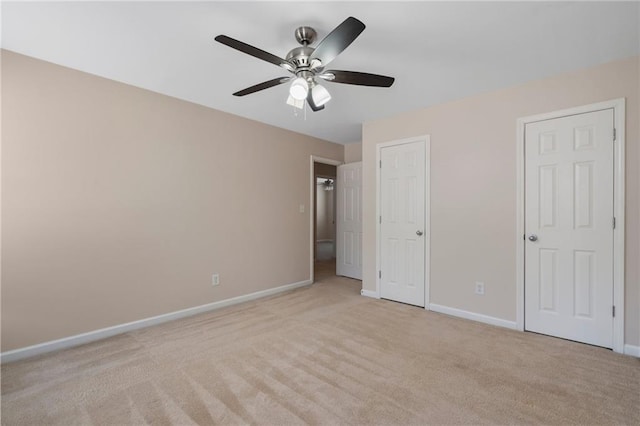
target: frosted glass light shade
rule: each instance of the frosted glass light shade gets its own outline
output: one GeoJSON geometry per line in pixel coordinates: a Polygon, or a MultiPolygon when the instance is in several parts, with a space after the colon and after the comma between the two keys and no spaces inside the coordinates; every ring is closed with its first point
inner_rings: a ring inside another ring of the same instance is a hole
{"type": "Polygon", "coordinates": [[[331,95],[329,93],[326,88],[318,84],[313,87],[312,92],[312,97],[315,105],[319,107],[327,103],[331,99],[331,95]]]}
{"type": "Polygon", "coordinates": [[[307,96],[309,88],[307,81],[301,77],[297,77],[292,83],[290,87],[290,94],[294,99],[299,100],[305,100],[307,96]]]}
{"type": "Polygon", "coordinates": [[[295,99],[290,95],[287,100],[287,104],[299,109],[303,109],[304,107],[305,100],[304,99],[300,100],[295,99]]]}

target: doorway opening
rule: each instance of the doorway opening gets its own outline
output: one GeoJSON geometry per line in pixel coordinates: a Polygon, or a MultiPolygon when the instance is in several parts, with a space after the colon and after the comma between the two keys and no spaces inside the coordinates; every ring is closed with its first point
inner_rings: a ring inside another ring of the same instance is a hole
{"type": "Polygon", "coordinates": [[[335,165],[325,164],[316,162],[314,165],[315,185],[314,192],[314,267],[314,281],[316,281],[336,274],[336,196],[335,186],[337,174],[337,169],[335,165]]]}
{"type": "Polygon", "coordinates": [[[343,163],[339,161],[318,157],[312,155],[310,160],[310,280],[313,282],[337,275],[336,274],[336,252],[338,248],[336,238],[336,190],[337,166],[343,163]]]}

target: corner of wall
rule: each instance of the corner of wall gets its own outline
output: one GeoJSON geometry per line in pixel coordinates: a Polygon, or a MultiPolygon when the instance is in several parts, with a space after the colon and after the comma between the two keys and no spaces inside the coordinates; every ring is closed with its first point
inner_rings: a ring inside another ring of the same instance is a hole
{"type": "Polygon", "coordinates": [[[356,143],[344,144],[344,162],[347,163],[359,162],[362,161],[362,143],[358,142],[356,143]]]}

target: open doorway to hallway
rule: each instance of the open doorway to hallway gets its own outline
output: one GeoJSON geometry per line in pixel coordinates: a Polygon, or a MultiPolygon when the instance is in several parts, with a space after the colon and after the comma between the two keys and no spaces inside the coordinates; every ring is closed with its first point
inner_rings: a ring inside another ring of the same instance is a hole
{"type": "Polygon", "coordinates": [[[314,176],[315,180],[314,201],[314,281],[320,280],[324,278],[336,275],[336,195],[335,187],[337,172],[337,166],[318,162],[314,162],[314,176]]]}

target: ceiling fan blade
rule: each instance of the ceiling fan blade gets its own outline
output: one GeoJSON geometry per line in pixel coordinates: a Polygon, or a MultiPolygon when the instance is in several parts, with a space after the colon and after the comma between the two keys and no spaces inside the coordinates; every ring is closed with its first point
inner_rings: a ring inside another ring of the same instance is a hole
{"type": "Polygon", "coordinates": [[[329,70],[317,76],[331,82],[345,84],[380,87],[389,87],[394,83],[395,78],[381,75],[366,73],[350,71],[329,70]]]}
{"type": "Polygon", "coordinates": [[[277,85],[282,84],[289,81],[291,77],[282,77],[276,78],[271,80],[260,83],[237,92],[233,93],[234,96],[243,96],[276,86],[277,85]]]}
{"type": "Polygon", "coordinates": [[[307,102],[314,113],[315,112],[325,109],[324,108],[326,107],[324,105],[318,106],[317,107],[313,99],[311,90],[309,90],[308,93],[307,98],[307,102]]]}
{"type": "Polygon", "coordinates": [[[365,24],[353,17],[349,17],[324,38],[318,45],[311,56],[311,60],[316,59],[321,62],[315,68],[320,66],[324,67],[336,57],[354,41],[365,28],[365,24]]]}
{"type": "Polygon", "coordinates": [[[285,60],[277,56],[250,45],[227,36],[223,35],[219,35],[214,38],[218,42],[262,60],[269,62],[286,69],[290,71],[294,71],[294,67],[285,60]]]}

